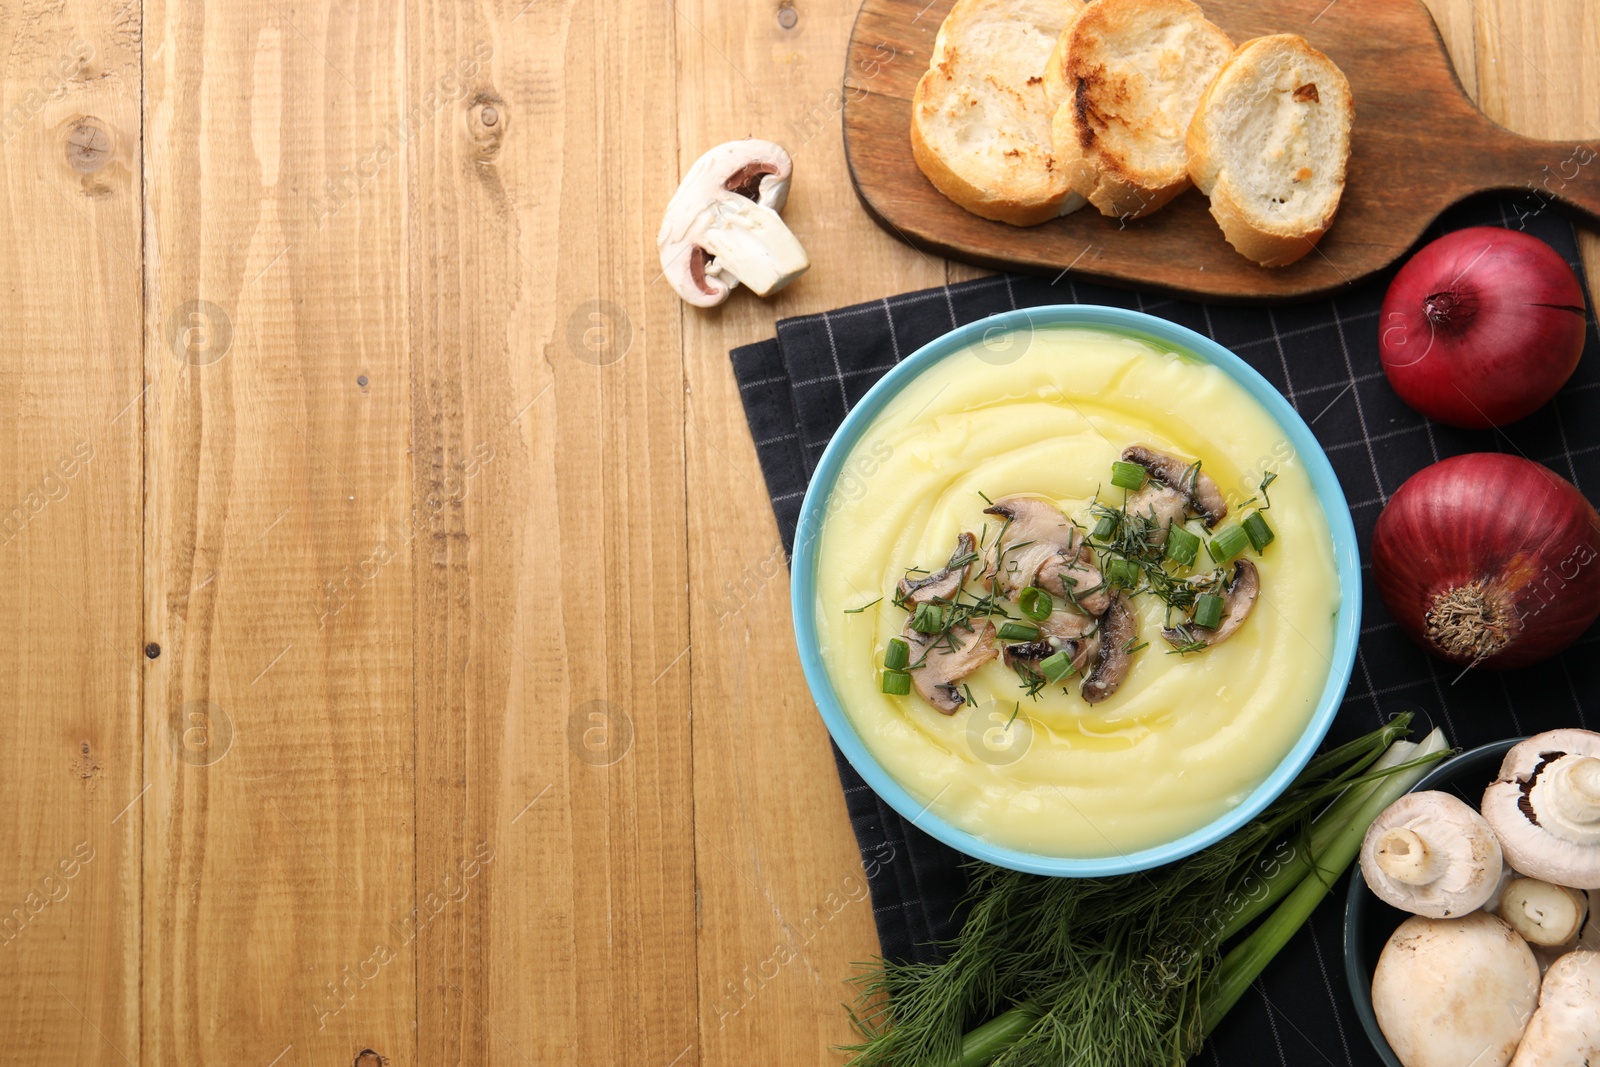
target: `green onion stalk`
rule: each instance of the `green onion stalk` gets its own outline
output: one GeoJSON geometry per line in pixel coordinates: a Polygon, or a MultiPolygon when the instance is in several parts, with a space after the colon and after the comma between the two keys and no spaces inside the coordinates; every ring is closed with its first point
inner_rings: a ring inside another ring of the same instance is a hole
{"type": "Polygon", "coordinates": [[[1052,879],[975,864],[968,919],[940,965],[878,961],[861,977],[861,999],[852,1015],[862,1041],[851,1048],[853,1067],[1042,1067],[1070,1062],[1076,1067],[1173,1067],[1187,1060],[1316,908],[1357,855],[1368,825],[1449,751],[1438,730],[1418,745],[1405,741],[1411,716],[1400,716],[1381,729],[1315,757],[1285,792],[1246,827],[1193,856],[1151,871],[1094,879],[1052,879]]]}

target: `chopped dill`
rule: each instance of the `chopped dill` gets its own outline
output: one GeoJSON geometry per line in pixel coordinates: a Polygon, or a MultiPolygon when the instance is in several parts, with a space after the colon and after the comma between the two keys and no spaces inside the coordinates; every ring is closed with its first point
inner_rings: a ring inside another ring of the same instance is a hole
{"type": "Polygon", "coordinates": [[[845,609],[844,613],[849,614],[857,614],[862,613],[883,600],[884,598],[881,596],[875,600],[855,608],[849,609],[845,609]]]}

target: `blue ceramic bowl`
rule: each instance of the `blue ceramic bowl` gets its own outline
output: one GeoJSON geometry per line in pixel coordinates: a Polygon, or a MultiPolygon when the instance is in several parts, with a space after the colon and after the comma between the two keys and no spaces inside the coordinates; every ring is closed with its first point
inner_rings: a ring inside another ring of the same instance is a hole
{"type": "Polygon", "coordinates": [[[870,787],[897,812],[937,839],[970,856],[1010,869],[1055,876],[1103,876],[1147,869],[1185,857],[1225,837],[1255,817],[1291,783],[1323,739],[1342,700],[1355,657],[1361,614],[1361,576],[1356,536],[1346,499],[1326,455],[1304,422],[1274,386],[1235,355],[1208,338],[1166,320],[1130,310],[1090,305],[1056,305],[1011,311],[970,323],[925,345],[886,374],[847,415],[816,467],[801,509],[792,562],[792,613],[803,669],[817,706],[833,739],[870,787]],[[1126,854],[1107,857],[1073,858],[1031,853],[998,845],[949,824],[893,779],[866,748],[840,704],[820,652],[816,624],[816,552],[834,485],[852,449],[886,406],[913,379],[947,357],[1012,330],[1042,329],[1057,326],[1094,327],[1141,339],[1213,364],[1232,377],[1272,415],[1305,465],[1331,529],[1340,593],[1332,666],[1316,708],[1302,736],[1269,777],[1237,805],[1212,822],[1174,841],[1126,854]]]}
{"type": "MultiPolygon", "coordinates": [[[[1403,1067],[1385,1039],[1376,1020],[1371,997],[1371,985],[1378,958],[1391,935],[1409,915],[1379,900],[1368,887],[1358,865],[1353,869],[1347,894],[1344,940],[1346,977],[1358,1017],[1371,1043],[1387,1067],[1403,1067]]],[[[1475,810],[1480,806],[1485,789],[1497,776],[1506,754],[1522,738],[1515,738],[1475,748],[1438,765],[1415,785],[1411,792],[1437,790],[1452,793],[1475,810]]]]}

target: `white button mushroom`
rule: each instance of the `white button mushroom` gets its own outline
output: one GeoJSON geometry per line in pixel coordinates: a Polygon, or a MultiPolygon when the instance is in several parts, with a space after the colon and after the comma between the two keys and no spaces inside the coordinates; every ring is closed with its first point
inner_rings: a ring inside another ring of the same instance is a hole
{"type": "Polygon", "coordinates": [[[1501,919],[1479,911],[1456,919],[1408,918],[1392,935],[1381,954],[1373,977],[1372,1002],[1381,1031],[1404,1067],[1507,1067],[1539,999],[1539,971],[1531,950],[1501,919]]]}
{"type": "Polygon", "coordinates": [[[701,156],[689,170],[668,205],[657,238],[663,274],[682,299],[704,308],[721,304],[740,282],[762,297],[778,291],[810,267],[804,249],[778,216],[786,201],[793,161],[779,145],[755,138],[722,143],[701,156]]]}
{"type": "Polygon", "coordinates": [[[1447,918],[1476,910],[1494,897],[1503,870],[1501,848],[1485,819],[1464,802],[1445,792],[1426,791],[1406,794],[1382,812],[1365,833],[1360,859],[1361,869],[1368,886],[1384,901],[1405,911],[1434,918],[1447,918]]]}
{"type": "Polygon", "coordinates": [[[1545,975],[1537,1008],[1512,1062],[1512,1067],[1585,1067],[1600,1062],[1600,952],[1571,952],[1558,959],[1545,975]]]}
{"type": "Polygon", "coordinates": [[[1507,862],[1522,874],[1556,884],[1586,889],[1600,888],[1600,734],[1569,728],[1537,735],[1513,747],[1504,759],[1498,779],[1486,789],[1481,810],[1500,841],[1507,862]]]}
{"type": "Polygon", "coordinates": [[[1523,877],[1511,880],[1500,894],[1498,914],[1510,924],[1514,930],[1532,945],[1550,947],[1565,945],[1576,941],[1588,914],[1588,896],[1581,891],[1530,878],[1523,877]]]}

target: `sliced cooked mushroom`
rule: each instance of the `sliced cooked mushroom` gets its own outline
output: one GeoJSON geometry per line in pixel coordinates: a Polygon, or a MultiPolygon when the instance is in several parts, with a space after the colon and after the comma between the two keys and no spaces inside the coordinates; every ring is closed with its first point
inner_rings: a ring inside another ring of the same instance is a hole
{"type": "Polygon", "coordinates": [[[1092,635],[1099,627],[1098,619],[1073,611],[1057,609],[1037,624],[1043,638],[1061,641],[1078,640],[1092,635]]]}
{"type": "Polygon", "coordinates": [[[977,540],[969,531],[959,534],[957,545],[945,567],[920,579],[904,579],[899,583],[898,590],[902,602],[907,606],[913,608],[920,603],[937,599],[953,603],[964,585],[971,563],[977,559],[977,540]]]}
{"type": "Polygon", "coordinates": [[[1039,567],[1033,583],[1069,606],[1079,609],[1086,615],[1097,616],[1105,611],[1110,599],[1110,592],[1100,570],[1092,564],[1092,551],[1085,542],[1076,552],[1059,552],[1048,558],[1039,567]]]}
{"type": "Polygon", "coordinates": [[[1143,488],[1129,496],[1123,509],[1128,516],[1144,518],[1148,524],[1148,538],[1152,544],[1164,545],[1169,528],[1174,524],[1181,526],[1190,509],[1190,499],[1178,491],[1158,482],[1152,481],[1143,488]]]}
{"type": "Polygon", "coordinates": [[[1008,520],[986,562],[985,577],[996,578],[1001,595],[1013,597],[1024,588],[1034,583],[1040,569],[1047,561],[1060,554],[1076,557],[1088,551],[1088,546],[1080,531],[1054,506],[1036,497],[1012,495],[994,502],[985,512],[1008,520]]]}
{"type": "Polygon", "coordinates": [[[1124,461],[1135,463],[1145,468],[1151,479],[1183,495],[1188,505],[1202,517],[1207,527],[1214,527],[1228,512],[1226,501],[1213,479],[1201,471],[1198,462],[1188,462],[1176,456],[1140,445],[1133,445],[1124,450],[1122,457],[1124,461]]]}
{"type": "Polygon", "coordinates": [[[810,266],[804,250],[779,217],[787,195],[793,164],[787,152],[776,144],[754,138],[724,143],[708,151],[691,167],[667,207],[657,239],[663,273],[679,296],[695,306],[708,307],[722,303],[741,281],[761,297],[781,289],[810,266]]]}
{"type": "Polygon", "coordinates": [[[1586,730],[1566,729],[1539,734],[1518,744],[1507,753],[1498,777],[1484,793],[1482,810],[1499,839],[1509,864],[1524,875],[1560,885],[1584,889],[1600,888],[1600,735],[1586,730]]]}
{"type": "Polygon", "coordinates": [[[1452,795],[1437,790],[1405,794],[1383,811],[1367,830],[1360,854],[1361,871],[1368,886],[1380,899],[1402,910],[1434,918],[1447,918],[1471,912],[1490,900],[1498,887],[1502,869],[1502,852],[1488,823],[1474,809],[1452,795]]]}
{"type": "MultiPolygon", "coordinates": [[[[1008,645],[1003,651],[1006,664],[1014,669],[1018,661],[1034,665],[1060,651],[1066,651],[1070,657],[1074,670],[1081,675],[1089,669],[1097,656],[1100,645],[1100,638],[1097,630],[1091,630],[1074,637],[1045,639],[1008,645]]],[[[1081,619],[1085,616],[1072,616],[1081,619]]]]}
{"type": "Polygon", "coordinates": [[[1163,635],[1169,643],[1179,648],[1186,648],[1198,643],[1210,647],[1224,642],[1236,632],[1251,612],[1260,592],[1259,572],[1252,562],[1240,559],[1236,564],[1233,577],[1225,587],[1223,614],[1218,626],[1214,630],[1188,623],[1182,626],[1163,629],[1163,635]]]}
{"type": "Polygon", "coordinates": [[[922,697],[944,714],[951,715],[965,703],[965,698],[956,683],[967,677],[998,654],[995,645],[996,630],[991,623],[985,622],[972,631],[957,627],[944,634],[926,635],[905,627],[904,635],[910,647],[911,677],[914,686],[922,697]]]}
{"type": "Polygon", "coordinates": [[[1139,637],[1139,621],[1123,593],[1119,592],[1112,596],[1105,612],[1101,617],[1101,627],[1098,635],[1098,647],[1092,664],[1085,676],[1080,692],[1089,704],[1097,704],[1107,699],[1115,693],[1125,678],[1132,661],[1132,647],[1139,637]]]}

